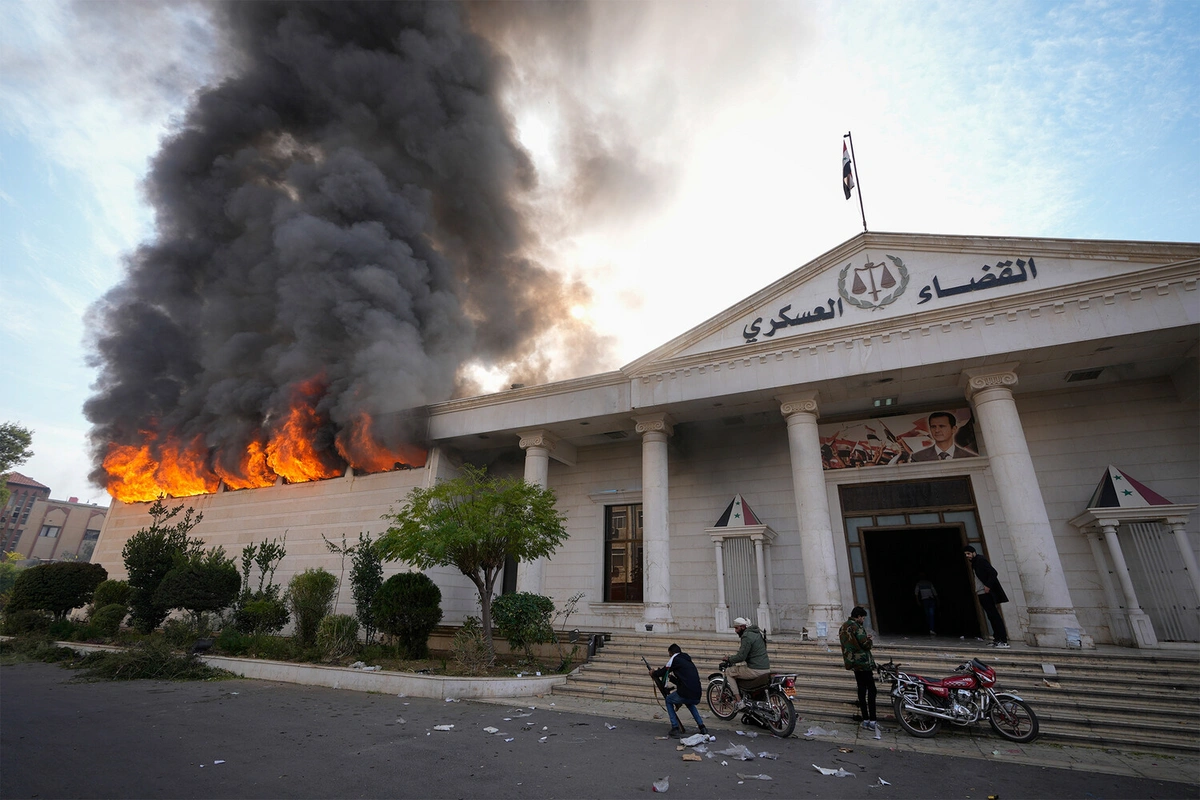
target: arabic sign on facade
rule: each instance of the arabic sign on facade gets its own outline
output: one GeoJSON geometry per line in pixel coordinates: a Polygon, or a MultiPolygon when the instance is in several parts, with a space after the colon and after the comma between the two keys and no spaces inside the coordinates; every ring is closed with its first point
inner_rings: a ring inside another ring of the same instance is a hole
{"type": "MultiPolygon", "coordinates": [[[[742,337],[747,344],[775,336],[781,330],[840,318],[855,310],[873,312],[892,305],[905,294],[911,280],[910,269],[899,256],[885,254],[885,260],[876,263],[867,254],[860,266],[851,261],[837,273],[837,300],[832,297],[816,304],[814,310],[796,314],[790,313],[795,305],[807,306],[810,301],[797,301],[784,305],[769,319],[759,315],[742,328],[742,337]]],[[[980,273],[961,283],[962,275],[955,275],[950,286],[942,286],[942,275],[933,275],[930,281],[917,292],[917,306],[933,301],[973,292],[986,291],[1037,279],[1037,268],[1033,257],[1002,260],[981,266],[980,273]]],[[[815,280],[803,288],[811,292],[819,283],[815,280]]]]}
{"type": "Polygon", "coordinates": [[[971,411],[967,408],[956,408],[924,414],[895,416],[821,425],[819,429],[823,466],[827,470],[891,464],[915,463],[979,457],[971,411]]]}

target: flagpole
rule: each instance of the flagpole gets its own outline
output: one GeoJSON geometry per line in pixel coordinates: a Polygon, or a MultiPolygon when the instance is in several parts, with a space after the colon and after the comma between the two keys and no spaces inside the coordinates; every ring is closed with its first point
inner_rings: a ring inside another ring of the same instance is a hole
{"type": "Polygon", "coordinates": [[[861,189],[861,183],[857,171],[857,161],[854,152],[852,136],[849,131],[844,138],[849,139],[852,167],[854,171],[855,179],[855,183],[857,187],[860,204],[860,211],[862,215],[862,219],[864,228],[864,232],[868,232],[867,223],[865,217],[865,211],[862,198],[861,189]]]}

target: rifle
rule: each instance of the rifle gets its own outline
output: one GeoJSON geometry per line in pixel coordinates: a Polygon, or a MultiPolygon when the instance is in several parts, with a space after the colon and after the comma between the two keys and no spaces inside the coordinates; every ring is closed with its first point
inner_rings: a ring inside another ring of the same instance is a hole
{"type": "Polygon", "coordinates": [[[654,677],[654,672],[644,656],[641,658],[648,671],[655,686],[657,688],[664,698],[670,694],[669,690],[666,687],[666,675],[664,674],[661,684],[658,679],[654,677]]]}

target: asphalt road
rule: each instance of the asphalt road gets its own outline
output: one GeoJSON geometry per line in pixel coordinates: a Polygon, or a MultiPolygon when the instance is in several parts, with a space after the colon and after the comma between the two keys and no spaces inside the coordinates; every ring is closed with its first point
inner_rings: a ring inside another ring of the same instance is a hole
{"type": "Polygon", "coordinates": [[[738,743],[779,756],[744,762],[722,755],[684,763],[674,741],[659,739],[668,727],[659,721],[634,722],[558,712],[547,706],[534,708],[380,695],[241,679],[209,683],[121,682],[75,683],[75,673],[50,664],[17,664],[0,668],[0,797],[7,798],[616,798],[651,796],[654,782],[669,777],[668,794],[697,799],[753,797],[920,798],[1198,798],[1197,786],[871,748],[845,753],[829,742],[723,735],[708,747],[717,751],[738,743]],[[824,776],[812,765],[854,772],[856,777],[824,776]],[[739,779],[738,773],[770,776],[771,780],[739,779]]]}

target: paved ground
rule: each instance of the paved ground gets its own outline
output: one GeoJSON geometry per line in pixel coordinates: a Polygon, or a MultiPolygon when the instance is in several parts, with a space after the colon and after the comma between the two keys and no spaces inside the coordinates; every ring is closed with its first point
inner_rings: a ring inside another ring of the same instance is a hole
{"type": "MultiPolygon", "coordinates": [[[[669,792],[696,798],[742,797],[952,798],[1196,798],[1200,791],[1195,759],[1113,757],[1078,760],[1072,770],[1039,765],[1037,745],[1011,749],[990,737],[945,736],[919,746],[888,733],[880,742],[858,739],[846,732],[812,740],[739,737],[731,725],[714,721],[712,751],[740,744],[779,756],[743,762],[723,755],[685,763],[674,742],[660,738],[667,724],[648,718],[648,707],[539,698],[495,702],[450,702],[244,680],[203,683],[70,683],[74,673],[43,663],[0,667],[0,798],[330,798],[373,797],[602,798],[650,795],[653,783],[669,776],[669,792]],[[813,765],[855,772],[855,777],[824,776],[813,765]],[[1150,776],[1105,773],[1120,768],[1150,776]],[[738,777],[769,774],[771,780],[738,777]]],[[[815,721],[806,719],[797,729],[802,735],[815,721]]]]}

